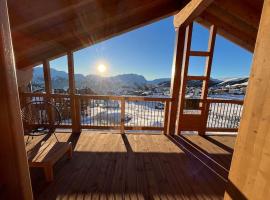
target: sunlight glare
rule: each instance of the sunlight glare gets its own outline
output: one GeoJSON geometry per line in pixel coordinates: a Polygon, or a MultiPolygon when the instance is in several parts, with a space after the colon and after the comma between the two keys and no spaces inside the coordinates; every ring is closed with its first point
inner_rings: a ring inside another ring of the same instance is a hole
{"type": "Polygon", "coordinates": [[[99,69],[97,70],[101,73],[104,73],[106,71],[107,67],[103,64],[99,64],[97,69],[99,69]]]}

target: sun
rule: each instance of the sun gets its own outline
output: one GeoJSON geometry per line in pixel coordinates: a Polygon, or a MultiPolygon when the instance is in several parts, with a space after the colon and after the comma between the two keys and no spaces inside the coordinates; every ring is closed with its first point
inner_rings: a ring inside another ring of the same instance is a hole
{"type": "Polygon", "coordinates": [[[97,68],[100,73],[104,73],[107,69],[107,67],[103,64],[99,64],[97,68]]]}

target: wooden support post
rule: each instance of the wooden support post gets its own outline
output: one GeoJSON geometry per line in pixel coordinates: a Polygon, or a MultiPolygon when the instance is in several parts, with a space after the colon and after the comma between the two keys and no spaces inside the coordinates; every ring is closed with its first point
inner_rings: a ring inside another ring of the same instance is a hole
{"type": "Polygon", "coordinates": [[[6,0],[1,0],[0,3],[0,68],[1,66],[0,80],[0,131],[1,129],[0,138],[0,199],[16,199],[29,200],[33,199],[28,165],[24,141],[23,126],[20,114],[20,108],[18,88],[17,81],[15,64],[13,48],[9,22],[7,2],[6,0]]]}
{"type": "Polygon", "coordinates": [[[121,134],[124,134],[125,132],[125,98],[124,96],[121,100],[121,134]]]}
{"type": "Polygon", "coordinates": [[[163,125],[167,127],[166,133],[171,135],[175,134],[175,127],[177,126],[178,120],[177,113],[178,115],[178,109],[179,93],[181,85],[180,85],[182,61],[183,61],[184,42],[185,40],[185,28],[181,27],[176,29],[176,39],[175,43],[174,56],[172,68],[171,85],[171,94],[172,100],[169,106],[168,122],[165,122],[167,123],[163,125]]]}
{"type": "Polygon", "coordinates": [[[47,97],[51,97],[52,90],[51,79],[50,69],[50,65],[48,60],[44,60],[46,61],[43,61],[43,67],[44,79],[45,87],[45,91],[47,95],[47,97]]]}
{"type": "Polygon", "coordinates": [[[209,102],[206,100],[203,104],[202,113],[202,117],[203,115],[202,120],[202,124],[201,124],[202,126],[200,131],[199,134],[204,135],[205,135],[207,125],[208,117],[210,106],[210,102],[209,102]]]}
{"type": "Polygon", "coordinates": [[[239,131],[235,145],[231,168],[229,174],[229,180],[225,195],[225,199],[270,199],[269,184],[270,186],[270,58],[269,54],[270,48],[270,23],[269,19],[270,13],[270,0],[265,0],[264,4],[253,58],[253,62],[248,86],[244,104],[243,115],[241,119],[239,131]]]}
{"type": "Polygon", "coordinates": [[[165,103],[164,112],[164,127],[163,132],[164,134],[168,134],[168,131],[167,133],[168,130],[168,126],[167,128],[168,124],[168,118],[170,106],[170,102],[168,101],[163,102],[165,103]]]}
{"type": "MultiPolygon", "coordinates": [[[[53,101],[51,93],[52,95],[52,87],[51,80],[50,67],[49,60],[45,60],[44,62],[43,60],[43,66],[44,80],[45,86],[46,98],[45,98],[47,102],[48,102],[52,103],[53,101]]],[[[54,125],[53,122],[54,121],[53,118],[54,117],[52,108],[51,108],[47,111],[48,113],[49,121],[52,126],[54,125]]]]}
{"type": "Polygon", "coordinates": [[[179,96],[178,115],[178,120],[179,122],[176,128],[177,129],[176,133],[179,134],[181,133],[180,127],[181,119],[183,115],[183,113],[185,102],[185,97],[187,80],[188,72],[189,60],[189,56],[191,45],[192,32],[193,24],[189,24],[185,29],[185,40],[184,44],[183,61],[183,65],[181,75],[181,80],[179,96]]]}
{"type": "Polygon", "coordinates": [[[73,54],[72,52],[68,52],[67,56],[68,60],[68,64],[69,82],[69,88],[70,100],[72,123],[72,132],[75,133],[79,133],[81,132],[80,113],[80,101],[79,97],[76,96],[75,82],[74,73],[74,63],[73,54]]]}

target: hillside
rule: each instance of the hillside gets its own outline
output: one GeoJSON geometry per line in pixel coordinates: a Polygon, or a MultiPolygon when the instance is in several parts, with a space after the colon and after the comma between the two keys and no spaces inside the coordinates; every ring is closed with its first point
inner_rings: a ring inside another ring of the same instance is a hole
{"type": "MultiPolygon", "coordinates": [[[[144,90],[159,91],[164,92],[165,89],[156,89],[159,88],[169,88],[167,89],[169,92],[170,84],[170,78],[163,78],[147,81],[144,76],[136,74],[125,74],[108,77],[104,77],[96,75],[91,74],[86,76],[81,74],[75,74],[76,88],[80,89],[89,88],[98,94],[129,94],[128,91],[144,90]]],[[[211,78],[210,83],[210,87],[216,88],[240,86],[246,87],[248,80],[247,76],[242,78],[237,78],[221,79],[223,80],[211,78]]],[[[68,90],[68,73],[63,71],[59,71],[55,69],[51,69],[51,73],[52,85],[53,89],[61,89],[68,90]]],[[[40,66],[35,69],[34,67],[32,84],[39,88],[45,87],[44,86],[43,70],[40,66]]],[[[201,81],[188,81],[188,87],[199,88],[201,87],[202,83],[201,81]]]]}

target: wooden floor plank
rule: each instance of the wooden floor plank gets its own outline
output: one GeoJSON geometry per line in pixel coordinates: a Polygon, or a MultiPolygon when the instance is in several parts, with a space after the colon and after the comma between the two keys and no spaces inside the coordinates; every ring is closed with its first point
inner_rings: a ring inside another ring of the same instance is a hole
{"type": "MultiPolygon", "coordinates": [[[[31,172],[33,187],[35,195],[35,199],[74,199],[78,200],[83,199],[127,199],[131,200],[146,199],[176,199],[185,200],[189,199],[193,200],[222,199],[225,187],[227,174],[226,170],[230,164],[235,137],[211,136],[207,138],[195,135],[194,136],[168,137],[164,135],[138,134],[128,134],[96,133],[89,131],[85,131],[76,137],[68,133],[57,133],[58,139],[62,142],[73,140],[74,151],[72,160],[62,159],[55,164],[55,181],[49,184],[45,183],[43,177],[38,173],[31,172]]],[[[43,138],[34,138],[28,145],[40,147],[40,142],[43,138]]],[[[52,136],[49,140],[53,140],[52,136]]]]}

